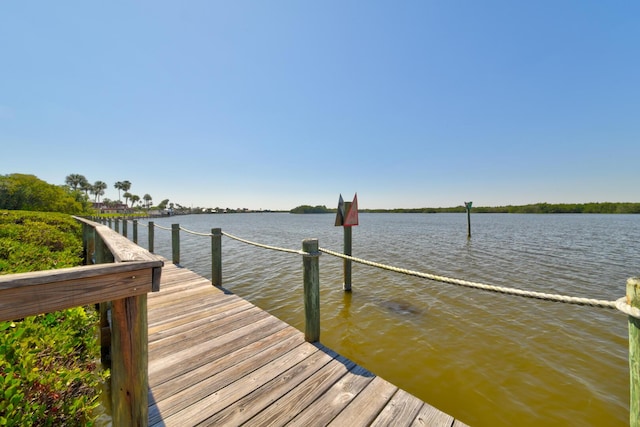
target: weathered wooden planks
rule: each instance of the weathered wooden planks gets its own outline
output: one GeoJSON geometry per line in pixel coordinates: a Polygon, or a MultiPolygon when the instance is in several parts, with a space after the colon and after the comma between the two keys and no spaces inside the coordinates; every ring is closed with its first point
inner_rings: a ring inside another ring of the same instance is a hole
{"type": "Polygon", "coordinates": [[[368,425],[465,426],[458,421],[318,343],[305,343],[304,334],[234,295],[217,288],[188,270],[167,263],[163,269],[161,292],[148,295],[149,349],[149,424],[163,426],[206,425],[299,425],[363,426],[368,425]]]}

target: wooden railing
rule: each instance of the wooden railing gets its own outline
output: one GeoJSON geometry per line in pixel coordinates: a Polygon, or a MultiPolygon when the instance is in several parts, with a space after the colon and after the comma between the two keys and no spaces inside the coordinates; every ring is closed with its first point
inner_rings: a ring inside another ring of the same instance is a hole
{"type": "Polygon", "coordinates": [[[19,319],[28,316],[91,304],[99,304],[101,315],[101,343],[104,357],[110,352],[111,380],[111,396],[113,425],[147,426],[148,422],[148,352],[147,293],[159,290],[161,270],[163,263],[160,259],[107,227],[81,218],[75,218],[83,223],[84,257],[88,266],[6,275],[0,276],[0,321],[19,319]],[[107,313],[110,309],[111,321],[109,325],[107,313]]]}

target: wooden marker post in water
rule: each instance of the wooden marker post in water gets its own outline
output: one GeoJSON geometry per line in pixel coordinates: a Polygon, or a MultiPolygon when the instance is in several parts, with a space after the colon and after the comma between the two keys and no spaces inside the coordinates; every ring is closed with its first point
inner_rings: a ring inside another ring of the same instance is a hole
{"type": "MultiPolygon", "coordinates": [[[[358,225],[358,217],[357,192],[352,202],[345,202],[340,194],[335,225],[338,226],[343,226],[344,234],[344,255],[352,256],[352,227],[358,225]]],[[[351,291],[351,274],[352,260],[343,259],[343,274],[344,276],[343,291],[351,291]]]]}
{"type": "MultiPolygon", "coordinates": [[[[628,316],[629,330],[629,357],[630,379],[630,427],[640,427],[640,319],[632,316],[628,316]]],[[[627,279],[626,291],[627,303],[633,307],[640,309],[640,278],[636,277],[627,279]]]]}
{"type": "Polygon", "coordinates": [[[466,212],[467,212],[468,232],[468,238],[471,238],[471,232],[470,213],[472,207],[472,203],[474,202],[465,202],[466,212]]]}

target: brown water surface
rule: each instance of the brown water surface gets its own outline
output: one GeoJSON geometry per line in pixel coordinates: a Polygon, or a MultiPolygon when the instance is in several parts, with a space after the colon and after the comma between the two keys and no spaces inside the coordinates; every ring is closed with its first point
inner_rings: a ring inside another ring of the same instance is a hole
{"type": "MultiPolygon", "coordinates": [[[[357,264],[353,266],[353,293],[342,292],[342,260],[323,254],[320,259],[322,343],[440,409],[473,426],[628,426],[629,389],[627,317],[613,310],[523,298],[453,286],[357,264]]],[[[353,256],[409,269],[490,284],[537,291],[611,300],[624,296],[626,278],[640,275],[640,215],[528,215],[472,214],[472,238],[468,241],[465,214],[360,214],[360,225],[353,230],[353,256]]],[[[223,237],[223,280],[226,287],[303,331],[302,284],[302,261],[300,256],[256,248],[223,237]]],[[[304,238],[319,237],[320,247],[342,251],[342,229],[333,225],[333,215],[262,214],[193,215],[154,220],[158,224],[180,223],[183,228],[206,233],[216,226],[234,235],[270,245],[299,249],[304,238]]],[[[182,264],[210,278],[210,239],[181,233],[182,264]]],[[[156,252],[171,257],[169,232],[156,230],[156,252]]],[[[146,242],[145,228],[140,226],[139,242],[146,242]]]]}

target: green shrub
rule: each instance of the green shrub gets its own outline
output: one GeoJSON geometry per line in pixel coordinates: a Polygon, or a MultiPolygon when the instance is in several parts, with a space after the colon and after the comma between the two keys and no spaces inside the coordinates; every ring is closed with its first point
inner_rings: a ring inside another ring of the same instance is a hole
{"type": "MultiPolygon", "coordinates": [[[[105,375],[96,363],[99,357],[99,345],[96,340],[98,314],[90,307],[77,307],[58,312],[43,314],[9,322],[0,322],[0,426],[47,426],[64,425],[79,426],[92,425],[91,413],[98,404],[98,387],[105,375]]],[[[81,264],[82,256],[81,227],[72,217],[62,214],[18,211],[0,211],[0,274],[5,274],[74,266],[81,264]]]]}
{"type": "Polygon", "coordinates": [[[76,266],[82,263],[82,255],[81,227],[71,216],[62,214],[18,211],[0,211],[0,274],[15,273],[76,266]]]}

